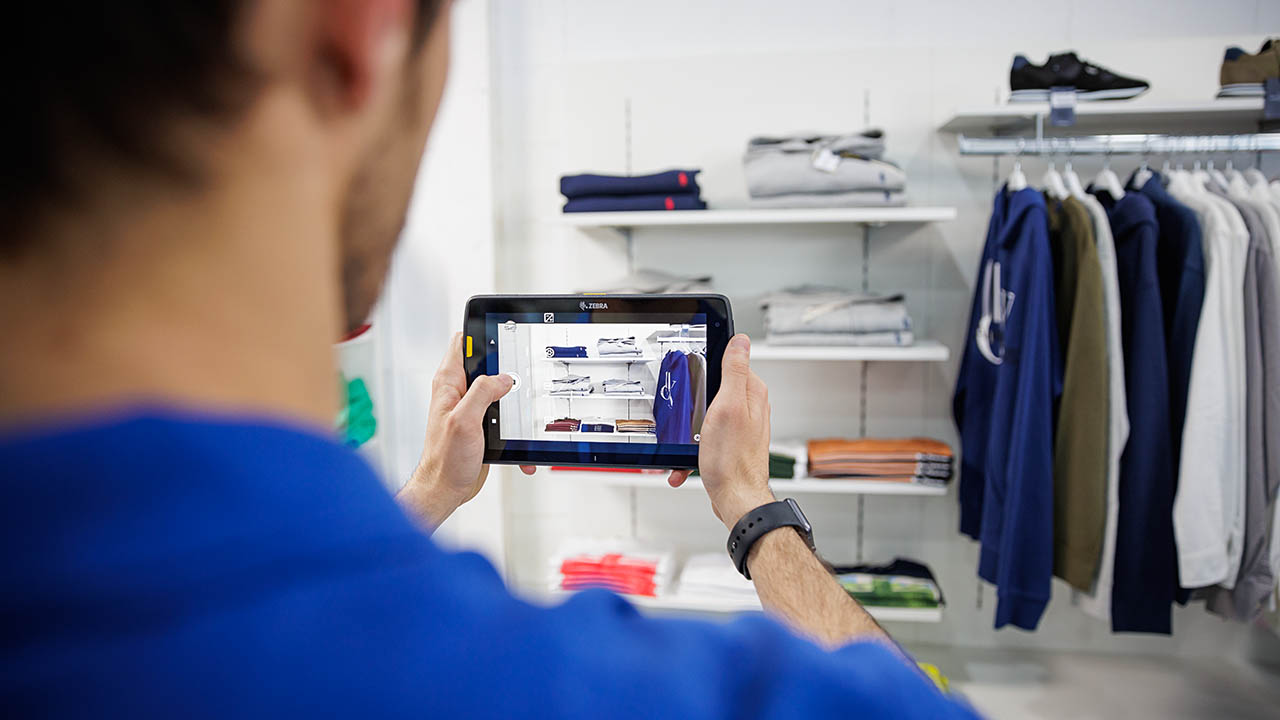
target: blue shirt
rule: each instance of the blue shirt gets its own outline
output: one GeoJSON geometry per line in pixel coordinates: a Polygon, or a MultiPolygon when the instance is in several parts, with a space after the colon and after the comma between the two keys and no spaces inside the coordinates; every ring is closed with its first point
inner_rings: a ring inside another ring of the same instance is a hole
{"type": "Polygon", "coordinates": [[[1177,480],[1194,346],[1205,293],[1205,272],[1201,226],[1195,212],[1172,197],[1165,189],[1160,173],[1153,173],[1138,191],[1151,200],[1155,209],[1158,233],[1155,252],[1164,326],[1169,383],[1170,441],[1173,478],[1177,480]]]}
{"type": "Polygon", "coordinates": [[[553,610],[526,604],[509,594],[494,569],[477,554],[444,552],[414,526],[355,452],[319,435],[279,424],[158,412],[123,416],[0,438],[3,496],[0,535],[7,553],[0,596],[5,638],[0,665],[0,697],[14,715],[206,717],[623,718],[639,717],[808,718],[859,713],[869,717],[973,718],[972,711],[942,696],[929,681],[880,645],[865,642],[827,653],[759,615],[725,625],[642,618],[626,601],[603,591],[584,592],[553,610]]]}
{"type": "Polygon", "coordinates": [[[979,274],[962,363],[953,400],[953,410],[962,445],[961,529],[982,541],[978,575],[997,586],[996,628],[1009,624],[1033,631],[1050,600],[1053,563],[1053,408],[1062,388],[1062,369],[1058,347],[1053,289],[1054,278],[1044,198],[1038,191],[1028,188],[1012,193],[1001,190],[996,199],[979,274]]]}
{"type": "Polygon", "coordinates": [[[687,444],[692,442],[692,419],[693,403],[691,377],[687,353],[672,350],[666,353],[660,366],[656,387],[656,395],[653,407],[656,437],[659,443],[678,443],[687,444]]]}
{"type": "Polygon", "coordinates": [[[1157,255],[1158,224],[1154,203],[1143,194],[1130,192],[1117,201],[1104,191],[1095,193],[1107,210],[1115,242],[1122,317],[1122,339],[1130,433],[1120,460],[1119,502],[1112,597],[1112,630],[1118,632],[1171,633],[1171,608],[1177,584],[1177,562],[1173,523],[1174,482],[1170,422],[1170,390],[1157,255]]]}

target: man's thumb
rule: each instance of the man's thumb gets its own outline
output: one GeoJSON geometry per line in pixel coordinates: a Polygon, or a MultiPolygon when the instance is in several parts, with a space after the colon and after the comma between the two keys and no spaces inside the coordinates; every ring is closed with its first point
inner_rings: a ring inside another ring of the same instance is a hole
{"type": "Polygon", "coordinates": [[[747,335],[739,333],[732,338],[726,349],[723,360],[722,385],[737,386],[744,391],[750,372],[750,341],[747,335]]]}
{"type": "Polygon", "coordinates": [[[481,419],[489,405],[505,396],[514,386],[514,380],[509,374],[492,375],[483,375],[477,378],[458,404],[455,411],[465,415],[469,414],[481,419]]]}

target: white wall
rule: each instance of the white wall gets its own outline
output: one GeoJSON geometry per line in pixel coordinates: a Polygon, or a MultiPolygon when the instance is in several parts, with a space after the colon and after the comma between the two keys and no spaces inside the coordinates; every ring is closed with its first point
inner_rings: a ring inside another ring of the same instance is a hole
{"type": "MultiPolygon", "coordinates": [[[[888,156],[906,167],[912,203],[958,206],[959,219],[936,227],[875,229],[870,244],[868,275],[872,290],[905,290],[921,336],[940,339],[954,350],[951,363],[869,367],[869,434],[923,434],[956,441],[948,410],[966,314],[994,186],[992,160],[957,157],[953,140],[934,131],[956,107],[989,104],[1005,94],[1010,57],[1022,51],[1039,63],[1051,51],[1076,48],[1088,59],[1153,82],[1146,101],[1211,99],[1223,49],[1234,43],[1256,51],[1266,31],[1280,30],[1280,3],[1257,1],[1046,2],[1041,0],[966,2],[808,0],[784,3],[751,0],[615,2],[596,0],[493,0],[498,231],[494,253],[499,292],[563,292],[582,288],[627,271],[626,243],[614,233],[586,233],[559,225],[558,176],[577,171],[643,172],[676,166],[703,168],[704,197],[715,207],[741,207],[748,202],[739,159],[749,136],[809,129],[839,132],[876,124],[888,131],[888,156]]],[[[977,546],[958,535],[955,495],[946,498],[824,497],[805,502],[824,552],[835,562],[856,559],[858,509],[864,514],[862,548],[866,560],[917,557],[936,568],[950,603],[943,624],[892,627],[904,640],[983,645],[1030,645],[1115,651],[1220,653],[1245,641],[1247,629],[1210,620],[1201,610],[1178,611],[1174,638],[1112,637],[1107,628],[1073,609],[1061,584],[1038,633],[992,632],[993,594],[976,579],[977,546]]],[[[741,329],[760,331],[759,295],[800,281],[858,286],[863,268],[861,232],[845,228],[775,228],[637,230],[634,245],[637,266],[713,274],[717,288],[732,297],[741,329]]],[[[691,552],[723,549],[723,531],[699,495],[589,487],[543,478],[510,477],[506,487],[509,575],[519,585],[539,583],[547,556],[563,535],[628,533],[632,498],[640,537],[677,539],[691,552]]],[[[761,363],[757,367],[772,388],[775,436],[857,434],[858,365],[761,363]]],[[[1076,168],[1090,174],[1097,165],[1078,161],[1076,168]]]]}
{"type": "MultiPolygon", "coordinates": [[[[426,150],[405,227],[375,324],[391,329],[381,335],[390,365],[391,409],[389,484],[396,488],[407,479],[418,461],[425,433],[432,378],[453,333],[461,329],[465,303],[470,295],[493,292],[495,260],[491,91],[490,7],[486,0],[471,0],[454,5],[452,24],[452,63],[447,88],[426,150]]],[[[501,484],[492,478],[480,495],[453,515],[436,533],[438,541],[479,550],[501,567],[503,550],[501,484]]]]}

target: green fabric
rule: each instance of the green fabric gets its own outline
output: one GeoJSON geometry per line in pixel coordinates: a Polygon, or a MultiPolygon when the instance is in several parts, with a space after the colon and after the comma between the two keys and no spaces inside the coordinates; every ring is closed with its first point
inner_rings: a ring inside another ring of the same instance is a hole
{"type": "Polygon", "coordinates": [[[1107,388],[1109,371],[1102,273],[1089,209],[1073,197],[1060,202],[1046,198],[1049,211],[1051,249],[1055,260],[1055,298],[1060,345],[1063,355],[1063,388],[1058,414],[1054,446],[1054,574],[1078,590],[1089,592],[1098,571],[1105,532],[1109,432],[1107,388]]]}
{"type": "MultiPolygon", "coordinates": [[[[783,454],[771,452],[769,456],[769,477],[775,479],[793,479],[795,476],[795,469],[796,459],[791,456],[783,454]]],[[[699,475],[698,471],[694,470],[690,475],[695,477],[699,475]]]]}
{"type": "Polygon", "coordinates": [[[916,608],[939,608],[939,597],[936,587],[927,580],[902,576],[879,576],[863,573],[847,573],[836,577],[847,593],[865,606],[916,608]]]}
{"type": "Polygon", "coordinates": [[[336,427],[343,436],[344,442],[350,447],[358,447],[372,439],[376,432],[377,426],[372,399],[364,380],[359,377],[346,382],[340,375],[340,384],[345,394],[346,406],[340,410],[335,422],[336,427]]]}

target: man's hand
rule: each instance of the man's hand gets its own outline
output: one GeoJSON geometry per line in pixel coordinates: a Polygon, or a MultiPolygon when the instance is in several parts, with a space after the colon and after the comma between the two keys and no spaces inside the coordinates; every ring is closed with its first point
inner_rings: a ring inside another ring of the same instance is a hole
{"type": "MultiPolygon", "coordinates": [[[[745,334],[737,334],[730,342],[724,354],[720,389],[708,410],[702,429],[699,451],[699,469],[714,512],[729,530],[748,512],[775,499],[769,486],[770,408],[766,384],[750,369],[750,341],[745,334]]],[[[688,473],[673,473],[670,483],[679,487],[688,473]]]]}
{"type": "MultiPolygon", "coordinates": [[[[479,376],[468,391],[463,363],[462,334],[458,333],[453,338],[433,381],[431,403],[424,447],[420,461],[408,483],[398,496],[402,503],[425,520],[429,526],[436,527],[458,507],[476,496],[483,486],[489,468],[483,464],[484,436],[483,418],[489,405],[506,395],[513,386],[513,379],[507,375],[479,376]]],[[[522,468],[527,473],[532,473],[532,468],[522,468]]]]}

